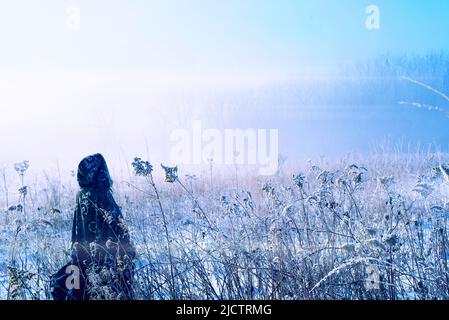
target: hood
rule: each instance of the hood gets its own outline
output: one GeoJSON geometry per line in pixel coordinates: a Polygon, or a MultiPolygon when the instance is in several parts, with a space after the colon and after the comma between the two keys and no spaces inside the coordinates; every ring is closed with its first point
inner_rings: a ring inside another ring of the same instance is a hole
{"type": "Polygon", "coordinates": [[[80,163],[78,167],[77,179],[80,187],[83,188],[89,188],[110,189],[112,186],[112,182],[106,162],[104,158],[101,154],[96,154],[85,157],[80,163]]]}

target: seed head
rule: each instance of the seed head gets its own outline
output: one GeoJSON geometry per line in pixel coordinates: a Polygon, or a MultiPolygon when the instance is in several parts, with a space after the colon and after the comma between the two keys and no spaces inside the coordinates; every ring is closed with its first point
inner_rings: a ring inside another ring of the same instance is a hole
{"type": "Polygon", "coordinates": [[[178,178],[177,172],[178,170],[177,166],[173,167],[167,167],[161,164],[161,167],[164,169],[165,173],[165,181],[169,183],[174,183],[178,178]]]}
{"type": "Polygon", "coordinates": [[[14,168],[17,173],[21,176],[23,176],[26,172],[29,167],[29,161],[25,160],[24,161],[17,163],[14,164],[14,168]]]}
{"type": "Polygon", "coordinates": [[[143,161],[141,158],[135,157],[133,162],[132,165],[134,169],[135,175],[140,176],[148,176],[152,173],[153,169],[152,165],[147,161],[143,161]]]}

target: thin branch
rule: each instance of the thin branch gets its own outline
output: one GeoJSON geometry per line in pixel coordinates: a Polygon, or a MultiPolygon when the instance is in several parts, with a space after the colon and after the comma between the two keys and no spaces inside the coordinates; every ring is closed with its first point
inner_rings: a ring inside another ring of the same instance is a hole
{"type": "Polygon", "coordinates": [[[429,90],[442,97],[447,101],[449,102],[449,96],[448,96],[440,91],[432,87],[431,86],[421,82],[405,76],[401,76],[400,79],[408,81],[412,83],[420,86],[429,90]]]}
{"type": "Polygon", "coordinates": [[[415,107],[421,109],[425,109],[429,111],[431,111],[438,112],[443,114],[447,117],[449,117],[449,111],[447,111],[444,109],[440,107],[416,102],[412,102],[400,101],[399,104],[402,105],[406,105],[415,107]]]}

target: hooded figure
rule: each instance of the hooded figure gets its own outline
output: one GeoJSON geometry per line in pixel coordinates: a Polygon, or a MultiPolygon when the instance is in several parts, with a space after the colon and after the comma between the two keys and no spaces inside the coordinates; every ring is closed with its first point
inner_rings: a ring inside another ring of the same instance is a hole
{"type": "Polygon", "coordinates": [[[130,240],[129,233],[124,223],[120,207],[116,203],[111,192],[112,182],[105,159],[100,153],[83,158],[78,167],[77,178],[80,188],[76,198],[76,206],[74,216],[72,232],[72,264],[79,268],[81,281],[79,289],[75,288],[68,290],[67,299],[133,299],[132,282],[134,267],[135,250],[130,240]]]}

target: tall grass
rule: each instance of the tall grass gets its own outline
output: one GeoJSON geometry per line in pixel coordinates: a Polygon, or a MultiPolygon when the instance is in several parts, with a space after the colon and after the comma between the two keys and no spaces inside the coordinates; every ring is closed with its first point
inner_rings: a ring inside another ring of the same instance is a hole
{"type": "MultiPolygon", "coordinates": [[[[214,188],[210,189],[209,173],[189,181],[188,188],[180,175],[167,184],[140,176],[117,182],[114,193],[121,206],[138,251],[135,288],[139,299],[445,299],[449,299],[448,244],[449,185],[446,172],[447,155],[425,154],[406,165],[403,157],[374,157],[354,163],[344,160],[330,164],[312,162],[298,172],[289,167],[270,179],[255,176],[247,183],[239,181],[240,189],[233,188],[229,181],[213,180],[214,188]]],[[[0,217],[0,298],[5,299],[49,299],[49,276],[69,260],[70,232],[76,190],[72,182],[66,186],[59,181],[49,178],[28,189],[34,200],[27,202],[27,212],[18,210],[10,196],[10,210],[5,210],[0,217]]]]}

